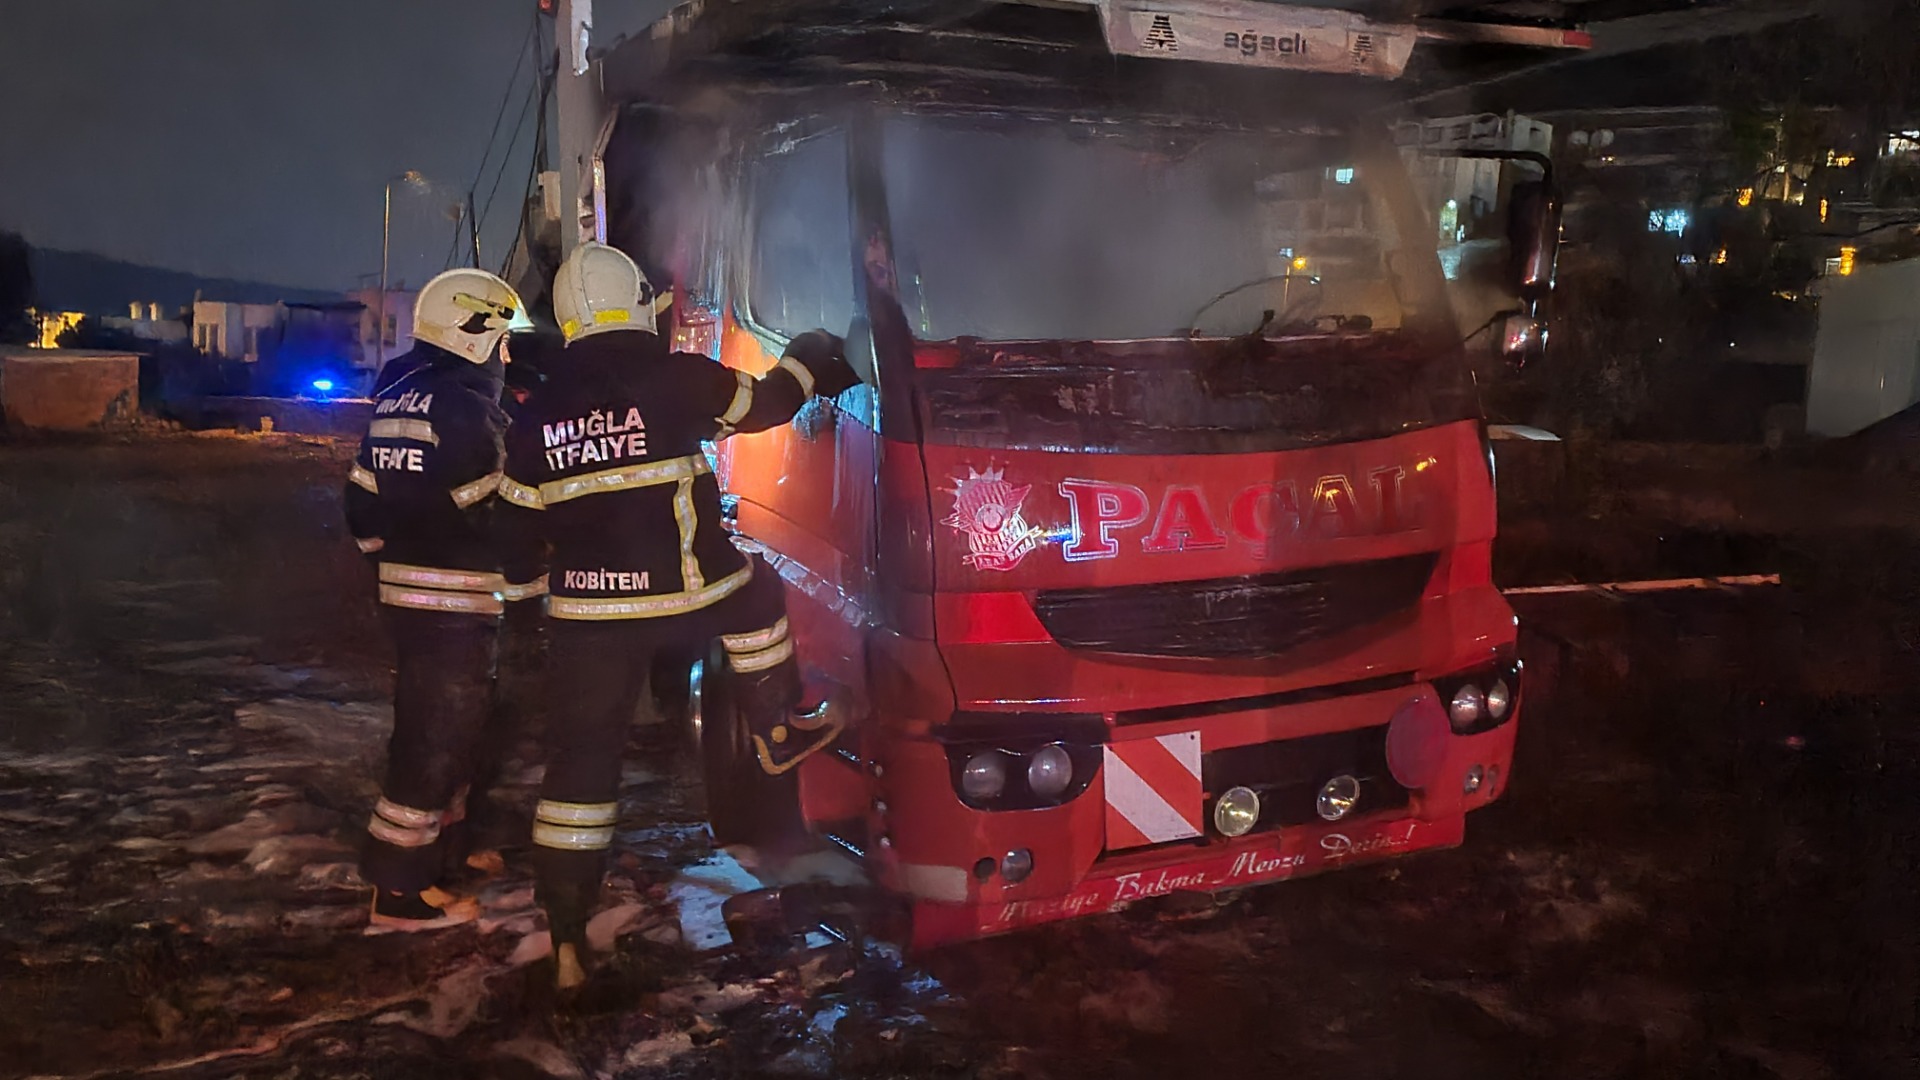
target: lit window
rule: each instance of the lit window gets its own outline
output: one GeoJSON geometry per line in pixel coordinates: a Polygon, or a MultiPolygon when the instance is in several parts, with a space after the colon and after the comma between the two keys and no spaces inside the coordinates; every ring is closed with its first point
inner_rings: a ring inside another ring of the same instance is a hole
{"type": "Polygon", "coordinates": [[[1857,249],[1852,246],[1842,246],[1837,271],[1840,276],[1850,276],[1854,272],[1857,249]]]}
{"type": "Polygon", "coordinates": [[[1752,204],[1754,196],[1754,189],[1750,187],[1741,189],[1738,195],[1738,205],[1742,207],[1747,207],[1752,204]]]}
{"type": "Polygon", "coordinates": [[[1823,198],[1820,202],[1819,207],[1820,222],[1824,223],[1828,221],[1829,213],[1829,200],[1823,198]]]}
{"type": "Polygon", "coordinates": [[[1355,178],[1355,169],[1351,167],[1336,168],[1333,172],[1333,178],[1335,183],[1344,185],[1353,183],[1355,178]]]}
{"type": "Polygon", "coordinates": [[[1648,232],[1665,232],[1677,235],[1683,234],[1690,224],[1690,214],[1685,209],[1657,210],[1649,211],[1648,232]]]}

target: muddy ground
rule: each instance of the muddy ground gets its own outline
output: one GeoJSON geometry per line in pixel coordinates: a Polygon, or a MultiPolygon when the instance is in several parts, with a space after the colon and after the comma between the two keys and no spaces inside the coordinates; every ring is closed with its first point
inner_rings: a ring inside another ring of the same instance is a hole
{"type": "Polygon", "coordinates": [[[1920,657],[1920,488],[1901,478],[1838,476],[1753,462],[1609,459],[1579,474],[1577,499],[1511,517],[1499,559],[1503,584],[1785,569],[1785,587],[1624,598],[1595,595],[1523,598],[1531,693],[1509,796],[1471,819],[1464,848],[1250,892],[1205,917],[1148,907],[907,959],[883,944],[812,943],[781,952],[711,947],[713,882],[729,873],[700,828],[700,790],[669,736],[639,728],[628,766],[620,860],[596,935],[613,953],[579,1011],[553,1017],[536,993],[543,940],[525,876],[523,836],[534,774],[523,754],[487,819],[507,858],[480,926],[411,939],[361,937],[365,896],[350,867],[387,721],[385,647],[364,575],[338,524],[339,446],[300,439],[173,436],[114,443],[0,446],[0,1076],[161,1075],[175,1077],[907,1076],[988,1077],[1342,1076],[1898,1077],[1915,1075],[1920,895],[1920,657]]]}

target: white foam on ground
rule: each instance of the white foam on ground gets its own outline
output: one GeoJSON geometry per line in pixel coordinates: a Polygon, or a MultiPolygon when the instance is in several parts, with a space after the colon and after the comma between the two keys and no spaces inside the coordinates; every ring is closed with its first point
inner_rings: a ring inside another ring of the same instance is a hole
{"type": "Polygon", "coordinates": [[[717,851],[709,862],[686,868],[669,884],[669,897],[678,907],[683,939],[697,950],[717,949],[733,943],[724,923],[720,906],[732,896],[763,889],[804,883],[849,886],[866,885],[869,880],[860,865],[839,850],[827,849],[775,864],[764,861],[752,847],[738,845],[717,851]]]}
{"type": "Polygon", "coordinates": [[[766,883],[749,871],[729,851],[717,851],[711,861],[683,869],[669,885],[669,897],[677,906],[683,939],[693,948],[704,951],[729,946],[733,940],[725,924],[721,909],[723,903],[733,896],[767,887],[766,883]]]}

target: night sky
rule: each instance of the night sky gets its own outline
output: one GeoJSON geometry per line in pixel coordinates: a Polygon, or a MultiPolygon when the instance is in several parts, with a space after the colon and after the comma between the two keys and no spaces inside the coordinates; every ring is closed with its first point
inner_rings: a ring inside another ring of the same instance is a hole
{"type": "MultiPolygon", "coordinates": [[[[446,191],[412,195],[396,184],[393,279],[417,283],[442,268],[454,229],[444,207],[472,185],[488,133],[533,18],[534,0],[61,0],[39,3],[8,0],[0,27],[0,95],[8,116],[0,159],[0,230],[18,230],[37,246],[83,251],[207,275],[334,290],[373,280],[379,269],[382,184],[388,175],[415,168],[446,191]]],[[[526,180],[534,117],[529,113],[481,244],[486,262],[496,266],[513,234],[515,205],[526,180]]],[[[520,71],[502,128],[512,128],[532,80],[530,62],[520,71]]],[[[490,161],[478,195],[484,200],[495,169],[490,161]]]]}

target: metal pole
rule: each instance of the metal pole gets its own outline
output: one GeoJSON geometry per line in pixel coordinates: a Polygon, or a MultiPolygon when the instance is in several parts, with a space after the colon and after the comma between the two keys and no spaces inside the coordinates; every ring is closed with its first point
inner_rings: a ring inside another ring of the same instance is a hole
{"type": "Polygon", "coordinates": [[[555,104],[557,161],[561,190],[561,256],[569,254],[591,235],[582,226],[593,208],[593,160],[605,110],[598,63],[585,63],[583,33],[591,34],[592,0],[559,0],[556,34],[555,104]]]}
{"type": "Polygon", "coordinates": [[[391,212],[391,177],[385,184],[383,223],[382,265],[380,279],[380,291],[377,303],[377,323],[375,329],[377,362],[375,367],[376,377],[379,370],[384,367],[384,335],[385,331],[389,260],[391,212]]]}

